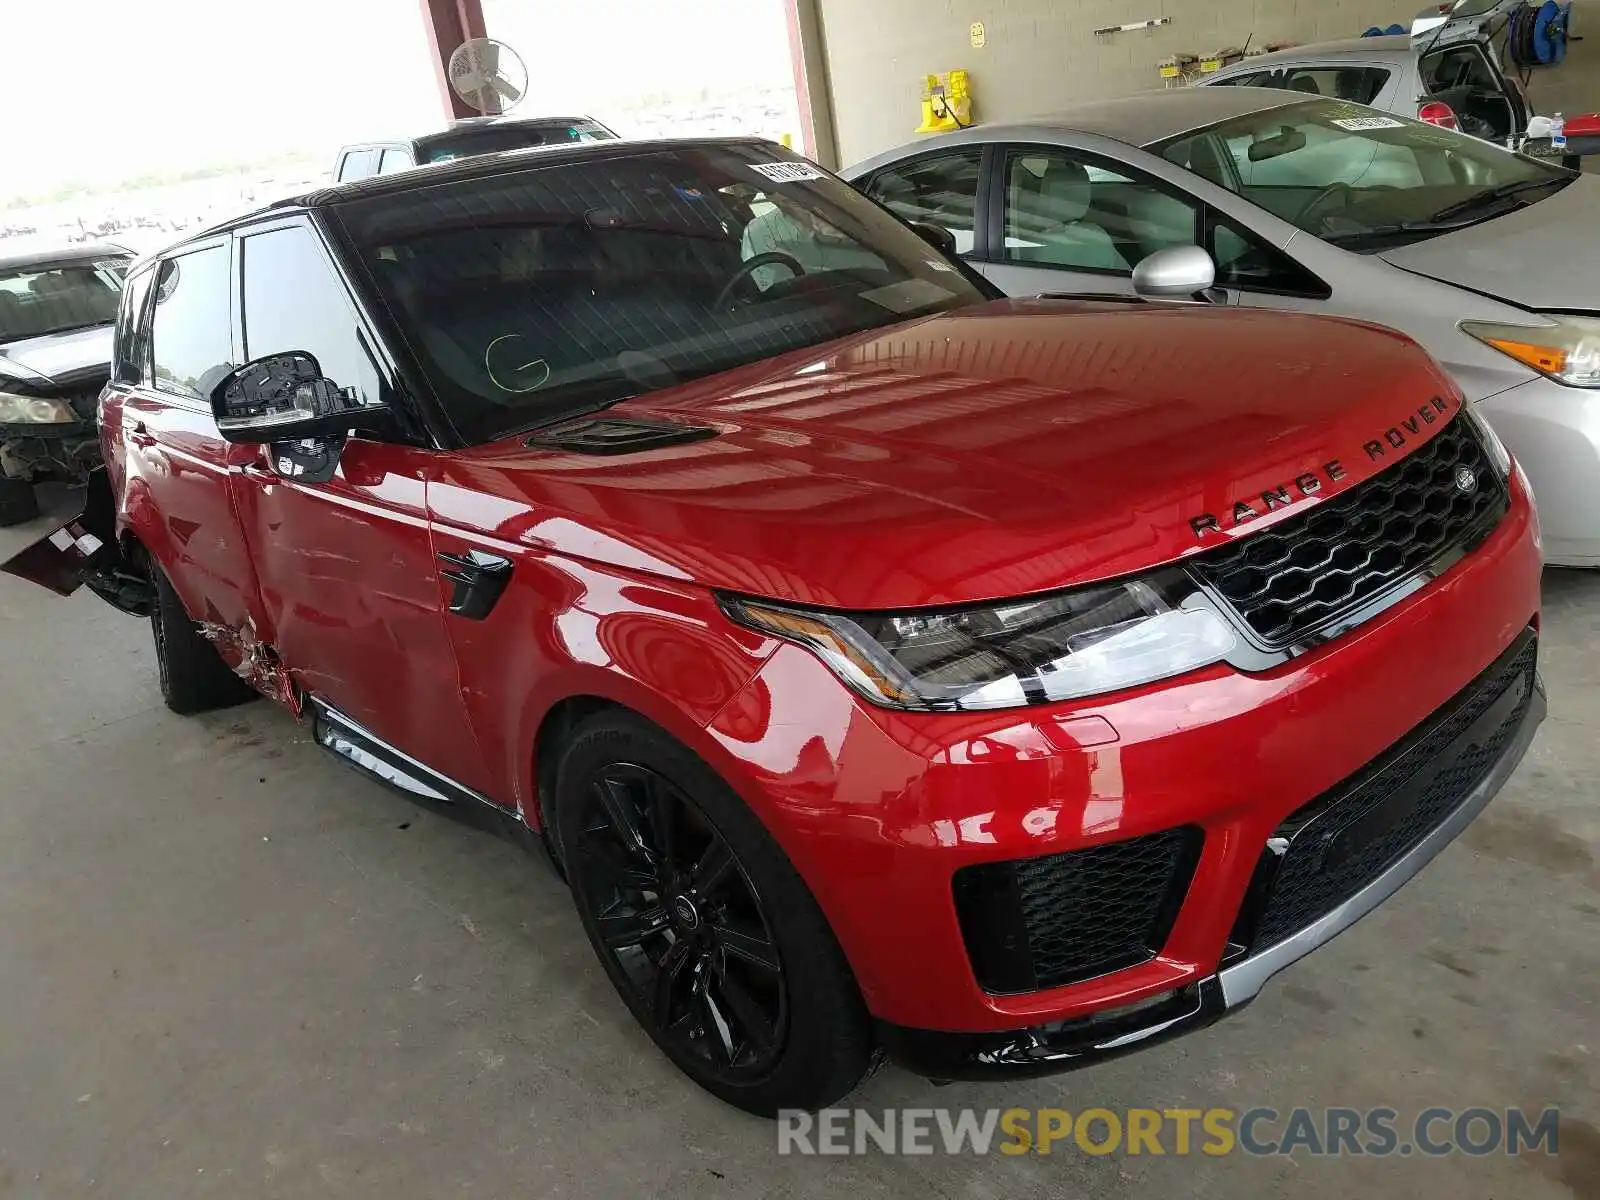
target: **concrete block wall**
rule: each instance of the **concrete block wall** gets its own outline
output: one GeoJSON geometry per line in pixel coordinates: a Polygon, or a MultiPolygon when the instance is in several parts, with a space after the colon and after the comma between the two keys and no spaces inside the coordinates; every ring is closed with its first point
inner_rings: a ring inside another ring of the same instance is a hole
{"type": "Polygon", "coordinates": [[[1417,0],[814,0],[818,11],[841,165],[913,139],[919,119],[922,76],[964,67],[971,75],[977,120],[995,122],[1063,110],[1075,102],[1162,86],[1155,67],[1159,59],[1178,50],[1203,54],[1227,45],[1278,40],[1314,41],[1356,36],[1372,25],[1408,24],[1423,4],[1417,0]],[[1173,22],[1154,30],[1095,37],[1094,28],[1166,16],[1173,22]],[[972,48],[968,30],[978,20],[986,27],[986,46],[972,48]]]}

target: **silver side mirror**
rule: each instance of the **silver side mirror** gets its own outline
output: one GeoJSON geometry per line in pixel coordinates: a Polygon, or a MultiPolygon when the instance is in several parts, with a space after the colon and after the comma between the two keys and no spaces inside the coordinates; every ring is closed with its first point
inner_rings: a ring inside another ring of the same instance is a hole
{"type": "Polygon", "coordinates": [[[1209,254],[1200,247],[1191,245],[1171,247],[1157,251],[1140,261],[1132,273],[1132,285],[1136,295],[1149,299],[1193,299],[1215,285],[1215,266],[1209,254]]]}

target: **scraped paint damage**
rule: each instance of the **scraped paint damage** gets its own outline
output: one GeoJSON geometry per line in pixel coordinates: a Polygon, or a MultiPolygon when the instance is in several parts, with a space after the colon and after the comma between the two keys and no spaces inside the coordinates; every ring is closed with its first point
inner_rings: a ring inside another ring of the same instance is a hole
{"type": "Polygon", "coordinates": [[[304,704],[301,692],[294,684],[273,646],[259,640],[253,622],[247,618],[244,626],[238,629],[215,622],[197,622],[198,631],[216,646],[223,659],[237,675],[266,696],[286,706],[297,718],[302,715],[304,704]]]}

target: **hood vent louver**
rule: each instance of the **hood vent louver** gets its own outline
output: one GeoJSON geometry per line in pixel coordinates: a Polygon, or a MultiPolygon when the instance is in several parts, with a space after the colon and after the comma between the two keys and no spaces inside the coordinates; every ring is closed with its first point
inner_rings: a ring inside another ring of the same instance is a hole
{"type": "Polygon", "coordinates": [[[601,417],[579,419],[539,431],[525,440],[527,447],[599,456],[622,455],[705,440],[719,435],[717,429],[655,420],[601,417]]]}

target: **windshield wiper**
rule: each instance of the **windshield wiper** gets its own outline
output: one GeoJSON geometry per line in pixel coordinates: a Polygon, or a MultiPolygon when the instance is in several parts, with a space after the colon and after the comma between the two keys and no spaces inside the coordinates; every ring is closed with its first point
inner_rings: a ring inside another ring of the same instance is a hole
{"type": "Polygon", "coordinates": [[[1431,221],[1405,221],[1373,226],[1344,233],[1321,235],[1321,240],[1337,246],[1346,247],[1373,240],[1408,237],[1420,239],[1460,230],[1474,224],[1471,220],[1447,222],[1431,221]]]}
{"type": "Polygon", "coordinates": [[[1465,198],[1446,207],[1433,215],[1431,220],[1437,222],[1464,215],[1514,198],[1525,192],[1552,186],[1564,186],[1572,180],[1568,178],[1544,178],[1523,180],[1501,184],[1465,198]]]}
{"type": "Polygon", "coordinates": [[[493,434],[493,440],[515,436],[526,437],[565,422],[594,414],[638,397],[643,392],[632,392],[627,394],[607,398],[599,401],[559,408],[513,428],[493,434]]]}

